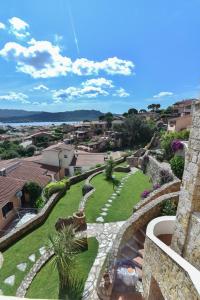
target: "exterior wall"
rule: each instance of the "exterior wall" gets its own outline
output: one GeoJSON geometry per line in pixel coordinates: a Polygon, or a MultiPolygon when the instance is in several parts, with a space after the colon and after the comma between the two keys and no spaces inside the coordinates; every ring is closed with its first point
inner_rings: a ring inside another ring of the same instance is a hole
{"type": "Polygon", "coordinates": [[[10,223],[15,216],[16,214],[15,208],[16,209],[18,208],[21,207],[21,202],[15,195],[14,197],[10,199],[6,202],[0,207],[0,230],[3,230],[4,227],[9,224],[9,221],[10,223]],[[7,217],[3,217],[2,211],[2,207],[3,207],[9,202],[13,202],[13,210],[9,212],[6,216],[7,217]]]}
{"type": "Polygon", "coordinates": [[[188,145],[188,150],[186,155],[186,159],[180,195],[179,205],[177,211],[177,220],[174,233],[172,239],[172,247],[177,253],[182,254],[184,253],[184,248],[187,248],[187,242],[186,238],[187,238],[191,214],[196,211],[196,212],[200,212],[200,158],[200,115],[198,110],[194,115],[193,120],[193,125],[192,129],[190,133],[190,137],[188,145]]]}
{"type": "Polygon", "coordinates": [[[199,270],[200,270],[200,253],[199,255],[200,249],[200,213],[193,213],[190,220],[190,224],[189,228],[188,233],[185,250],[184,253],[184,258],[191,263],[195,267],[199,270]]]}
{"type": "Polygon", "coordinates": [[[175,124],[171,126],[170,121],[169,121],[168,125],[168,129],[166,130],[171,131],[180,131],[184,129],[186,129],[190,127],[192,123],[192,116],[190,115],[185,115],[187,116],[183,116],[174,120],[175,124]]]}
{"type": "Polygon", "coordinates": [[[61,161],[61,165],[63,168],[67,168],[70,164],[72,160],[74,155],[74,151],[72,151],[62,150],[60,153],[56,151],[52,150],[47,150],[49,151],[43,151],[42,156],[41,163],[45,164],[59,167],[59,158],[61,161]],[[66,154],[67,158],[64,157],[66,154]]]}
{"type": "Polygon", "coordinates": [[[143,277],[144,299],[153,299],[148,296],[155,292],[151,290],[152,287],[151,284],[153,278],[157,283],[163,296],[167,300],[181,300],[185,299],[196,300],[200,299],[200,297],[191,280],[187,273],[173,260],[146,236],[145,245],[145,250],[143,268],[143,277]]]}

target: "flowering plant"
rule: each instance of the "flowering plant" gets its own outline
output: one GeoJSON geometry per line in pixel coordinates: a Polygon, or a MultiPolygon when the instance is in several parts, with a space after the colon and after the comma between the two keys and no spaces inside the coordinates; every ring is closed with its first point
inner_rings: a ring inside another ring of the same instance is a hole
{"type": "Polygon", "coordinates": [[[154,184],[153,187],[154,190],[158,189],[162,186],[158,183],[156,184],[154,184]]]}
{"type": "Polygon", "coordinates": [[[144,190],[141,195],[141,196],[143,199],[147,197],[149,196],[147,195],[149,195],[151,191],[147,190],[144,190]]]}
{"type": "Polygon", "coordinates": [[[171,144],[171,149],[172,147],[173,152],[177,152],[178,150],[182,150],[183,148],[183,143],[179,140],[173,140],[171,144]]]}

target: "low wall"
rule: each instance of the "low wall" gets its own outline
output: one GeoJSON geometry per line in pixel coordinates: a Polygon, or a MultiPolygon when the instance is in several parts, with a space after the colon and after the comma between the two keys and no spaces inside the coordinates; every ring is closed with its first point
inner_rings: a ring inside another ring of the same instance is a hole
{"type": "MultiPolygon", "coordinates": [[[[109,255],[109,260],[111,263],[110,267],[111,273],[111,282],[114,283],[115,277],[116,275],[114,270],[115,270],[114,266],[115,266],[117,261],[120,256],[120,250],[123,244],[124,244],[141,228],[142,228],[154,218],[158,217],[160,215],[163,203],[167,200],[178,202],[179,196],[179,192],[174,192],[176,193],[172,193],[165,195],[161,196],[153,201],[147,204],[134,213],[121,228],[117,235],[117,236],[113,244],[112,250],[111,251],[109,255]]],[[[102,280],[103,271],[102,269],[100,273],[98,276],[98,279],[97,290],[100,285],[102,280]]]]}
{"type": "MultiPolygon", "coordinates": [[[[36,216],[17,229],[13,232],[11,232],[0,238],[0,251],[4,250],[23,237],[28,233],[35,229],[43,224],[49,215],[51,211],[60,198],[63,197],[66,192],[65,190],[64,192],[53,194],[45,205],[36,216]]],[[[89,176],[93,174],[101,171],[105,169],[105,165],[98,168],[93,169],[82,174],[75,176],[74,176],[69,179],[70,185],[72,185],[81,181],[85,179],[89,176]]],[[[116,164],[126,161],[124,157],[121,158],[116,160],[115,161],[116,164]]]]}
{"type": "Polygon", "coordinates": [[[134,207],[134,211],[136,211],[148,203],[161,196],[167,194],[171,193],[178,192],[180,191],[181,181],[179,180],[175,180],[173,181],[168,183],[162,186],[158,189],[154,191],[146,198],[140,200],[134,207]]]}
{"type": "MultiPolygon", "coordinates": [[[[181,257],[168,246],[163,243],[158,239],[158,243],[162,246],[160,248],[147,234],[145,241],[145,251],[143,267],[143,279],[144,297],[145,299],[154,300],[156,295],[161,296],[157,299],[181,300],[186,299],[196,300],[200,299],[200,296],[195,286],[196,283],[199,287],[199,275],[197,270],[192,270],[193,267],[189,265],[185,260],[185,263],[182,257],[181,257]],[[191,268],[192,275],[193,273],[195,280],[195,284],[191,279],[190,275],[184,267],[191,268]],[[175,256],[173,260],[169,253],[174,254],[170,252],[174,252],[175,256]],[[182,262],[182,267],[179,263],[180,259],[182,262]],[[166,252],[163,250],[166,249],[166,252]]],[[[165,231],[167,228],[165,225],[165,231]]]]}
{"type": "Polygon", "coordinates": [[[122,172],[126,173],[130,172],[130,166],[129,165],[127,166],[116,166],[114,169],[115,172],[122,172]]]}

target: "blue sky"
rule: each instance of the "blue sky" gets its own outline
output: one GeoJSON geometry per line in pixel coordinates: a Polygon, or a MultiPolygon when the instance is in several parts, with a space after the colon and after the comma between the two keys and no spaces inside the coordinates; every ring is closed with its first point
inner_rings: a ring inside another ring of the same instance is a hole
{"type": "Polygon", "coordinates": [[[152,103],[160,103],[163,108],[179,100],[190,97],[198,97],[200,90],[200,20],[199,16],[200,6],[200,0],[170,0],[166,1],[156,0],[70,0],[2,0],[0,14],[0,108],[14,108],[32,110],[59,111],[82,109],[97,109],[104,112],[109,111],[118,113],[126,111],[131,107],[140,108],[145,108],[152,103]]]}

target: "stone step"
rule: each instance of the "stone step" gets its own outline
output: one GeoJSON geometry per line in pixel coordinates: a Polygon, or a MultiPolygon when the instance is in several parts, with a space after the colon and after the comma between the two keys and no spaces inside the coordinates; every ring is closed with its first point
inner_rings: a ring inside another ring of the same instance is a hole
{"type": "Polygon", "coordinates": [[[143,259],[144,255],[144,249],[139,249],[138,252],[138,253],[143,259]]]}
{"type": "Polygon", "coordinates": [[[142,258],[139,256],[138,256],[134,258],[133,261],[137,267],[138,266],[140,268],[142,268],[143,262],[143,258],[142,258]]]}
{"type": "Polygon", "coordinates": [[[136,266],[135,269],[136,272],[138,276],[139,280],[142,280],[142,270],[136,266]]]}

